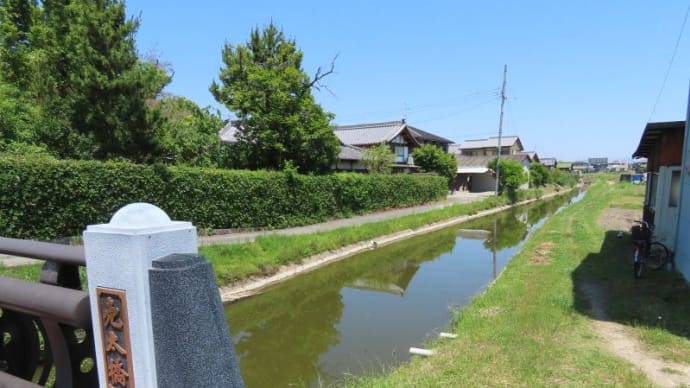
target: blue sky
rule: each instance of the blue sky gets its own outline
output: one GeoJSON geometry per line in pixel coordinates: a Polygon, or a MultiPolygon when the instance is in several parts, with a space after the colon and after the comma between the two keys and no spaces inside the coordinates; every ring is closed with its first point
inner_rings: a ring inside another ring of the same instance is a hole
{"type": "MultiPolygon", "coordinates": [[[[327,68],[336,54],[335,73],[324,80],[330,91],[314,91],[317,101],[328,111],[335,113],[337,125],[405,119],[412,125],[458,142],[498,135],[500,91],[504,63],[508,65],[507,90],[503,135],[519,135],[526,149],[535,150],[542,157],[556,157],[562,160],[582,160],[592,156],[629,160],[648,121],[685,120],[690,78],[690,21],[685,29],[661,96],[653,113],[690,1],[673,0],[481,1],[274,1],[225,1],[127,0],[128,14],[142,18],[136,41],[140,53],[154,52],[174,68],[174,78],[166,91],[189,98],[200,105],[221,108],[207,89],[220,72],[222,47],[226,43],[245,43],[252,28],[264,26],[272,21],[282,27],[287,36],[294,38],[304,53],[303,68],[312,75],[319,66],[327,68]]],[[[222,109],[223,118],[231,117],[229,111],[222,109]]]]}

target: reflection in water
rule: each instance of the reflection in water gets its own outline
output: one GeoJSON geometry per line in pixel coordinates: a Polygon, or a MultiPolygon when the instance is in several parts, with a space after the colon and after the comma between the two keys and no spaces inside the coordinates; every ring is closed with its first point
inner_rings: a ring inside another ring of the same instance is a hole
{"type": "Polygon", "coordinates": [[[389,246],[379,248],[302,276],[268,290],[261,295],[226,306],[226,313],[240,361],[240,366],[247,387],[297,386],[312,386],[337,380],[345,373],[363,374],[381,371],[382,367],[408,359],[407,349],[411,346],[420,346],[431,332],[440,330],[450,319],[449,308],[462,308],[492,281],[513,255],[532,228],[570,199],[565,198],[512,210],[463,224],[462,229],[453,228],[414,238],[389,246]]]}

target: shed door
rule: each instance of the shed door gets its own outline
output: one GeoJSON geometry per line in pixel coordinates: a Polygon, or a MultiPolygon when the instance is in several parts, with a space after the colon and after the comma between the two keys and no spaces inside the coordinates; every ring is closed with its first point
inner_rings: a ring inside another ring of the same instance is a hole
{"type": "Polygon", "coordinates": [[[672,167],[661,167],[659,171],[659,179],[657,189],[655,225],[656,223],[656,239],[657,239],[672,249],[675,239],[679,210],[681,169],[678,165],[672,167]]]}

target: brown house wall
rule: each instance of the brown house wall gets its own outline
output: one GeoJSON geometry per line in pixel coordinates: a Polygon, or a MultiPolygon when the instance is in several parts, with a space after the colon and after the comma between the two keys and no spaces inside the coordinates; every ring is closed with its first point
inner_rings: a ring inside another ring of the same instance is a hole
{"type": "MultiPolygon", "coordinates": [[[[669,131],[662,134],[655,146],[654,152],[649,156],[647,164],[647,171],[657,173],[661,166],[672,166],[681,165],[682,161],[682,150],[684,138],[684,128],[673,131],[669,131]]],[[[653,209],[648,206],[644,206],[643,215],[643,219],[649,223],[654,224],[655,215],[653,209]]],[[[649,200],[645,197],[645,203],[649,200]]]]}
{"type": "Polygon", "coordinates": [[[668,133],[664,133],[660,139],[660,143],[655,150],[655,171],[658,171],[658,167],[665,166],[680,165],[682,161],[682,149],[684,137],[684,130],[679,130],[668,133]]]}

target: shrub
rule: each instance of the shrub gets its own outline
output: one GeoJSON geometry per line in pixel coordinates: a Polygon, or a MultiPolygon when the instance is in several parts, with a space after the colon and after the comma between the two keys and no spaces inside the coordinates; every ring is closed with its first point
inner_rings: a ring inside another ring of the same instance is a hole
{"type": "Polygon", "coordinates": [[[28,160],[18,156],[0,157],[0,235],[10,237],[46,239],[80,234],[88,224],[106,223],[117,209],[131,202],[149,202],[165,210],[172,219],[191,221],[200,228],[280,228],[322,221],[327,219],[388,208],[409,206],[442,198],[447,193],[446,180],[440,177],[396,174],[390,175],[368,175],[349,173],[316,176],[300,175],[291,171],[281,172],[205,169],[186,167],[167,167],[163,165],[138,165],[125,162],[61,161],[45,158],[32,158],[28,160]]]}

